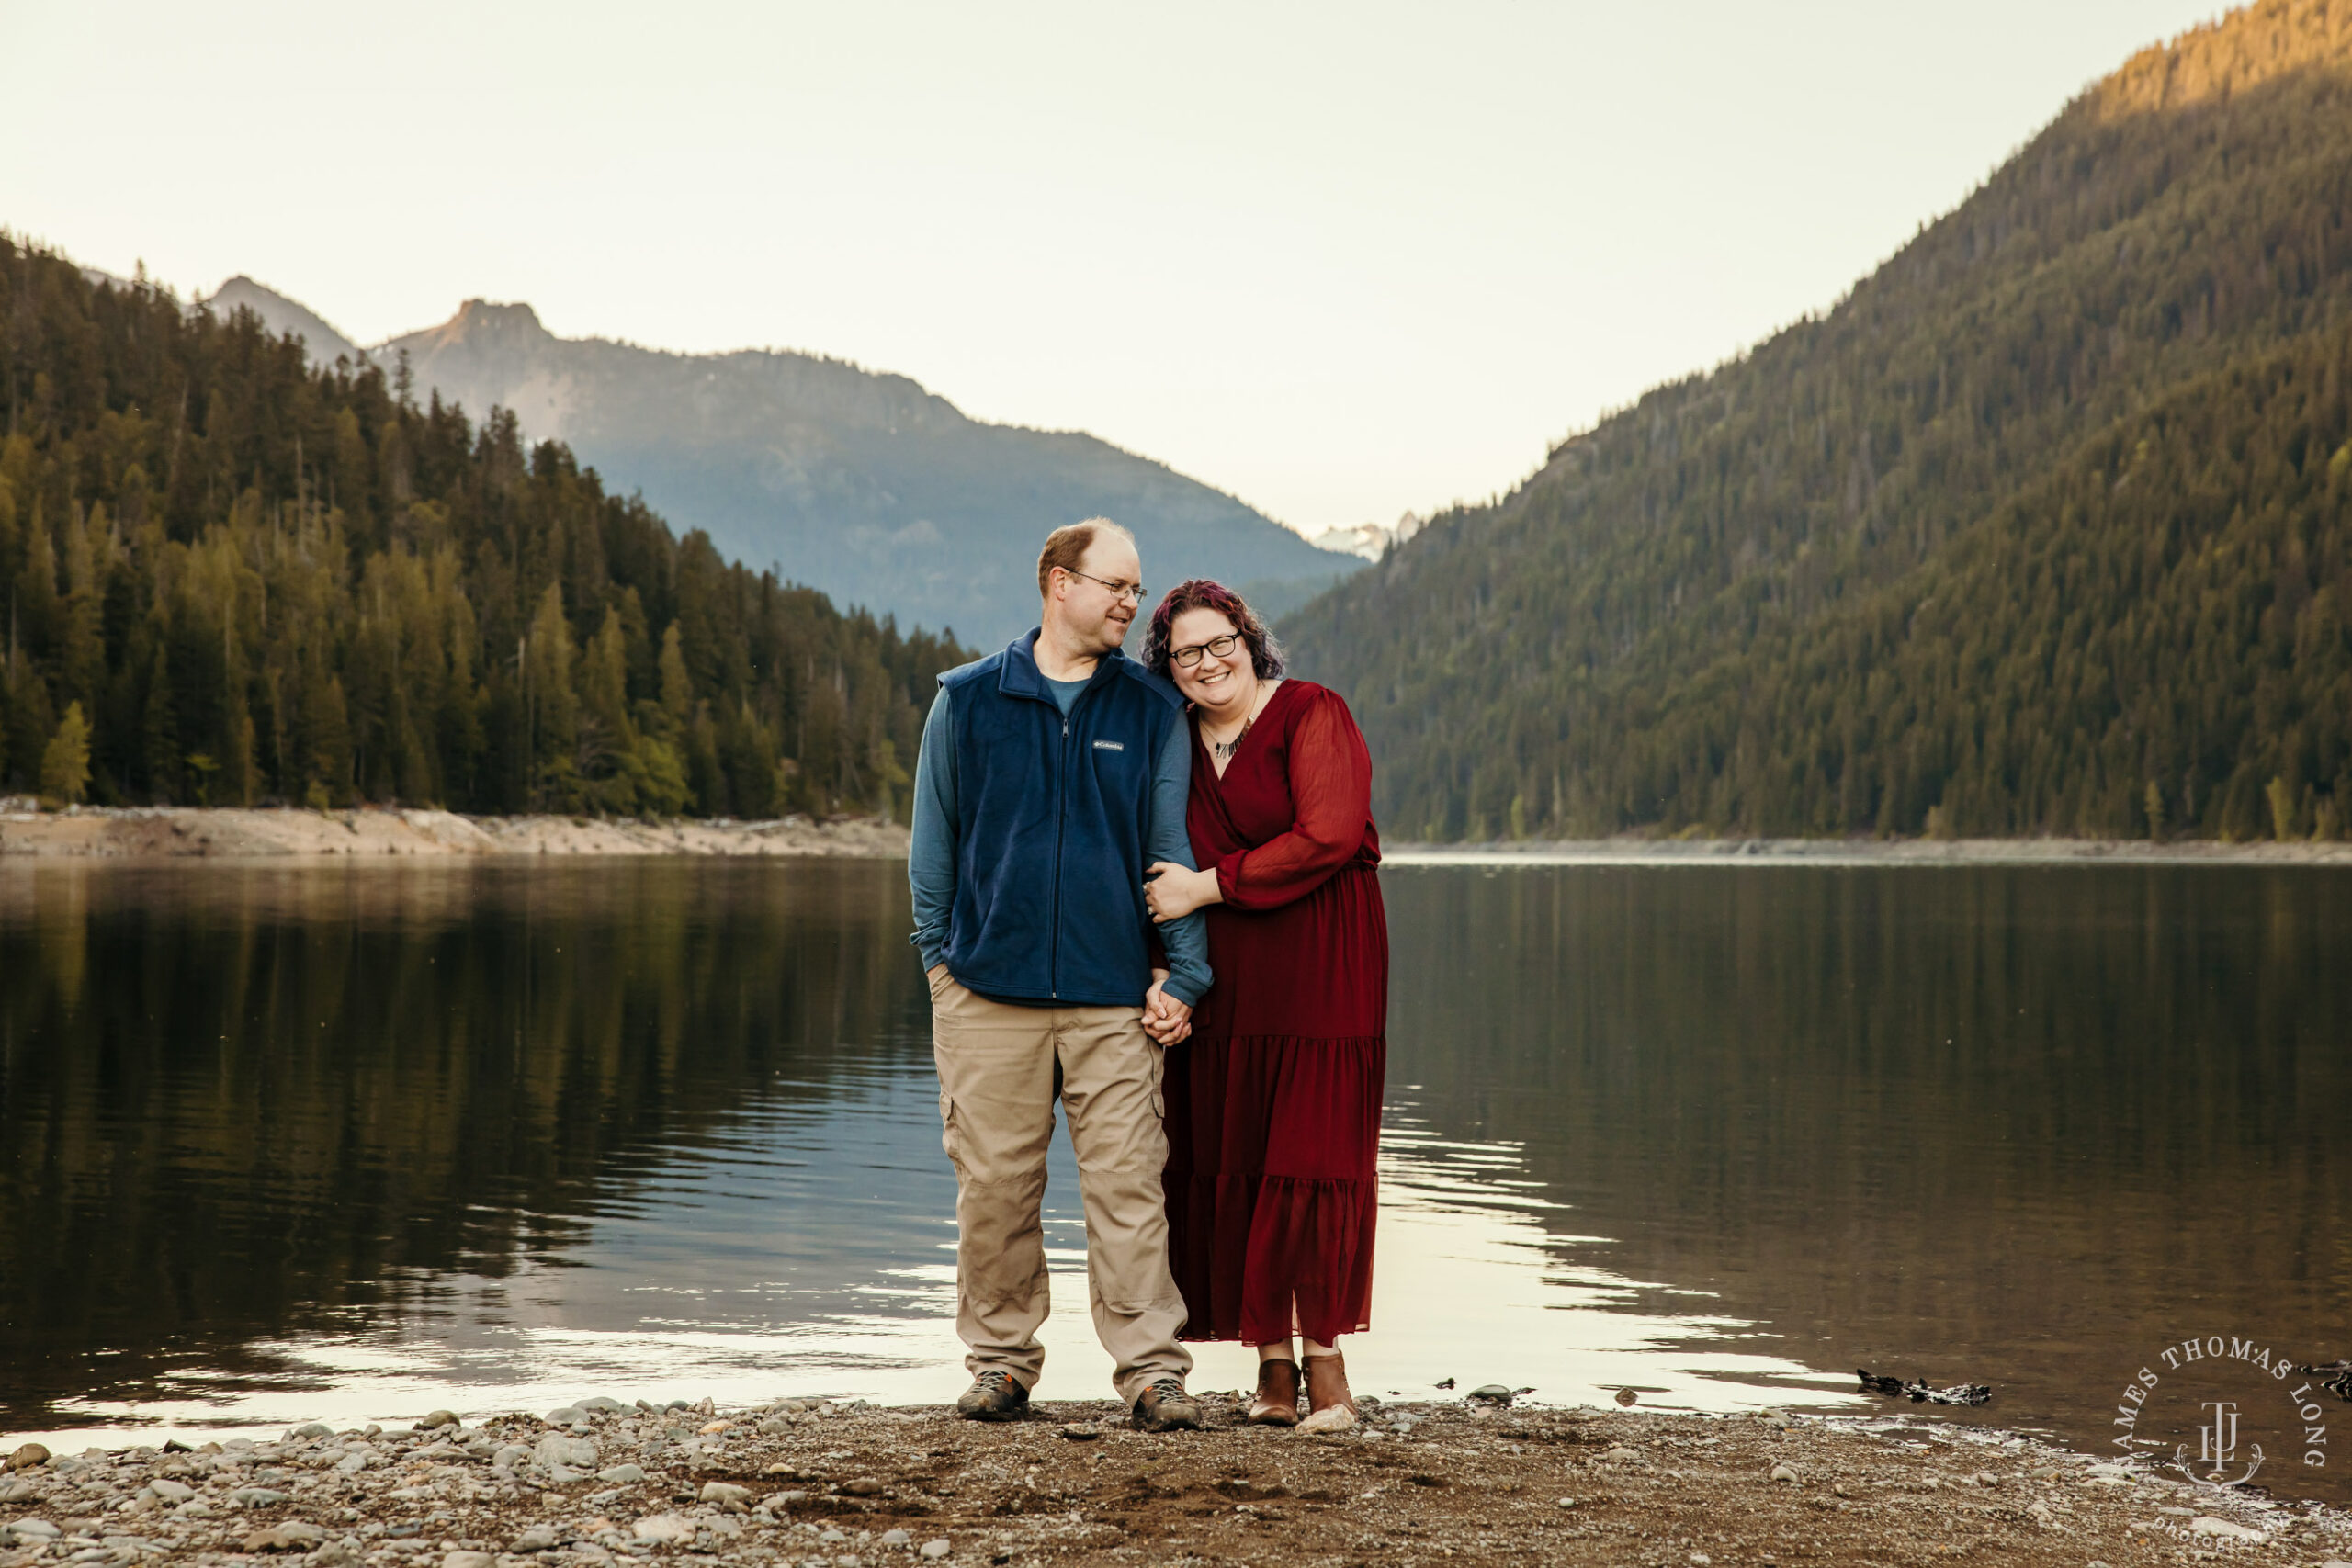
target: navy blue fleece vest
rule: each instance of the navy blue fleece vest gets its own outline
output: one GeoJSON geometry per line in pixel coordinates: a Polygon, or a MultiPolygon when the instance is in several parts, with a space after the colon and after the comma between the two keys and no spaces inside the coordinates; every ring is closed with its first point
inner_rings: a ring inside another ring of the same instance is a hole
{"type": "Polygon", "coordinates": [[[1151,775],[1156,758],[1183,706],[1174,688],[1116,651],[1105,656],[1064,717],[1034,660],[1035,631],[997,653],[940,677],[950,695],[956,763],[957,879],[943,959],[952,974],[974,992],[1001,1000],[1042,1005],[1138,1005],[1150,983],[1149,917],[1141,894],[1151,775]]]}

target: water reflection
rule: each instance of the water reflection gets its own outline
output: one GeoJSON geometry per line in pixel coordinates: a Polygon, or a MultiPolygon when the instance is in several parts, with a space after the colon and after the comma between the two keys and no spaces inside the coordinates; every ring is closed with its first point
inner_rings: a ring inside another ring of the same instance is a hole
{"type": "Polygon", "coordinates": [[[1841,1393],[1851,1380],[1815,1371],[1760,1342],[1755,1324],[1725,1314],[1707,1293],[1631,1278],[1599,1260],[1607,1237],[1574,1234],[1575,1213],[1528,1176],[1520,1145],[1442,1136],[1423,1117],[1418,1084],[1394,1085],[1384,1125],[1383,1191],[1373,1334],[1349,1354],[1369,1372],[1365,1386],[1422,1393],[1449,1379],[1461,1390],[1496,1382],[1553,1403],[1604,1403],[1616,1390],[1632,1389],[1652,1406],[1723,1411],[1783,1401],[1799,1390],[1808,1404],[1860,1404],[1841,1393]]]}
{"type": "MultiPolygon", "coordinates": [[[[628,863],[558,868],[41,868],[0,880],[0,1424],[36,1427],[58,1405],[168,1400],[189,1376],[215,1395],[288,1374],[282,1346],[305,1335],[444,1315],[453,1280],[504,1283],[579,1262],[599,1228],[643,1213],[684,1163],[741,1148],[746,1101],[782,1121],[871,1098],[927,1056],[887,866],[756,869],[628,863]]],[[[804,1270],[854,1268],[863,1242],[856,1193],[790,1216],[804,1270]]]]}
{"type": "MultiPolygon", "coordinates": [[[[2352,876],[2297,867],[1682,868],[1393,869],[1383,879],[1394,929],[1412,932],[1423,963],[1394,998],[1392,1062],[1422,1081],[1457,1135],[1512,1143],[1541,1191],[1567,1195],[1607,1244],[1581,1250],[1624,1275],[1705,1291],[1725,1317],[1770,1326],[1780,1352],[1808,1363],[1996,1384],[1986,1420],[2052,1427],[2085,1446],[2107,1447],[2117,1389],[2165,1346],[2195,1333],[2257,1335],[2306,1362],[2345,1355],[2352,1319],[2352,1168],[2340,1130],[2351,1087],[2352,876]]],[[[2341,1492],[2344,1477],[2312,1473],[2295,1483],[2341,1492]]],[[[2197,1445],[2193,1426],[2151,1436],[2197,1445]]]]}
{"type": "MultiPolygon", "coordinates": [[[[924,1003],[896,864],[649,863],[571,866],[8,868],[0,885],[0,1428],[27,1432],[412,1416],[427,1407],[543,1409],[593,1393],[748,1398],[794,1391],[935,1401],[961,1382],[952,1325],[952,1176],[939,1149],[924,1003]]],[[[1716,1409],[1775,1401],[1854,1408],[1852,1366],[1998,1384],[1989,1417],[2104,1442],[2109,1392],[2161,1345],[2197,1331],[2260,1333],[2308,1360],[2340,1355],[2352,1288],[2346,1159],[2333,1134],[2352,1079],[2343,1045],[2352,879],[2320,871],[2146,868],[1679,868],[1395,869],[1385,875],[1398,966],[1374,1333],[1350,1354],[1367,1390],[1498,1382],[1571,1404],[1634,1386],[1647,1404],[1716,1409]]],[[[1087,1325],[1074,1172],[1057,1142],[1049,1193],[1048,1397],[1103,1397],[1109,1371],[1087,1325]]],[[[1208,1347],[1195,1386],[1245,1385],[1248,1352],[1208,1347]]]]}

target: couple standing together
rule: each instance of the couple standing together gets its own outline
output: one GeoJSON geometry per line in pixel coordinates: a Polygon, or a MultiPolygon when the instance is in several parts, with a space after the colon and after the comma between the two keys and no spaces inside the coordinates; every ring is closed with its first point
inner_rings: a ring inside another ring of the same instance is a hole
{"type": "Polygon", "coordinates": [[[958,1328],[975,1380],[956,1408],[971,1419],[1017,1419],[1042,1369],[1048,1298],[1041,1211],[1055,1100],[1062,1103],[1080,1173],[1093,1323],[1139,1427],[1198,1427],[1183,1340],[1242,1340],[1261,1354],[1251,1421],[1290,1426],[1332,1430],[1356,1420],[1338,1338],[1368,1326],[1376,1199],[1374,1165],[1384,1077],[1387,951],[1366,746],[1339,695],[1283,677],[1282,654],[1242,598],[1212,581],[1182,582],[1153,612],[1140,662],[1122,651],[1145,600],[1138,553],[1126,530],[1100,518],[1055,530],[1037,561],[1041,625],[1001,651],[942,675],[918,761],[910,864],[917,946],[929,976],[944,1145],[958,1176],[958,1328]]]}

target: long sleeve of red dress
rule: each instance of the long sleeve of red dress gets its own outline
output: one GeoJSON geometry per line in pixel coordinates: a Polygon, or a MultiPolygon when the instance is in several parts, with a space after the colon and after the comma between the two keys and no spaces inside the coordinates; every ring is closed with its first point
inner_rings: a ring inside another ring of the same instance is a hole
{"type": "Polygon", "coordinates": [[[1371,821],[1371,762],[1365,743],[1344,703],[1332,694],[1318,692],[1293,728],[1288,752],[1290,795],[1295,810],[1292,829],[1261,845],[1223,855],[1215,864],[1222,901],[1238,909],[1265,911],[1306,897],[1360,853],[1371,821]]]}

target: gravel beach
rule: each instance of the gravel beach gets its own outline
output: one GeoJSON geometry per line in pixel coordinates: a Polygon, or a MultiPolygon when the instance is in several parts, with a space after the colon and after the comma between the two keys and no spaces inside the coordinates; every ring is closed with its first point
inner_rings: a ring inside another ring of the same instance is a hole
{"type": "Polygon", "coordinates": [[[1476,1562],[1600,1562],[1676,1568],[1833,1562],[1886,1565],[1952,1559],[2083,1567],[2202,1560],[2315,1567],[2352,1558],[2352,1515],[2068,1452],[2027,1437],[1913,1417],[1706,1416],[1454,1402],[1366,1404],[1358,1431],[1319,1438],[1241,1424],[1239,1395],[1205,1394],[1208,1430],[1149,1436],[1110,1402],[1040,1405],[1020,1423],[959,1422],[942,1408],[890,1409],[789,1398],[746,1411],[597,1400],[561,1411],[465,1421],[437,1411],[412,1429],[300,1427],[281,1438],[52,1456],[32,1444],[0,1476],[0,1565],[299,1562],[321,1568],[575,1568],[632,1560],[866,1568],[893,1562],[1351,1564],[1476,1562]]]}
{"type": "Polygon", "coordinates": [[[662,821],[561,816],[473,817],[430,809],[375,808],[322,811],[289,808],[85,808],[51,813],[36,810],[29,800],[0,800],[0,860],[333,858],[369,861],[533,856],[798,856],[905,859],[909,830],[877,818],[849,818],[821,821],[797,816],[765,821],[686,818],[662,821]]]}
{"type": "MultiPolygon", "coordinates": [[[[820,821],[797,816],[765,821],[684,818],[662,821],[560,816],[473,817],[426,808],[369,807],[321,811],[295,808],[78,807],[69,812],[45,812],[28,797],[0,797],[0,859],[336,857],[366,859],[536,855],[838,856],[905,859],[907,829],[879,818],[847,818],[820,821]]],[[[1397,867],[1459,864],[1487,866],[1731,864],[1778,865],[2145,863],[2352,866],[2352,841],[2240,842],[2075,840],[1668,839],[1630,834],[1611,840],[1472,844],[1390,843],[1384,847],[1384,863],[1397,867]]]]}

